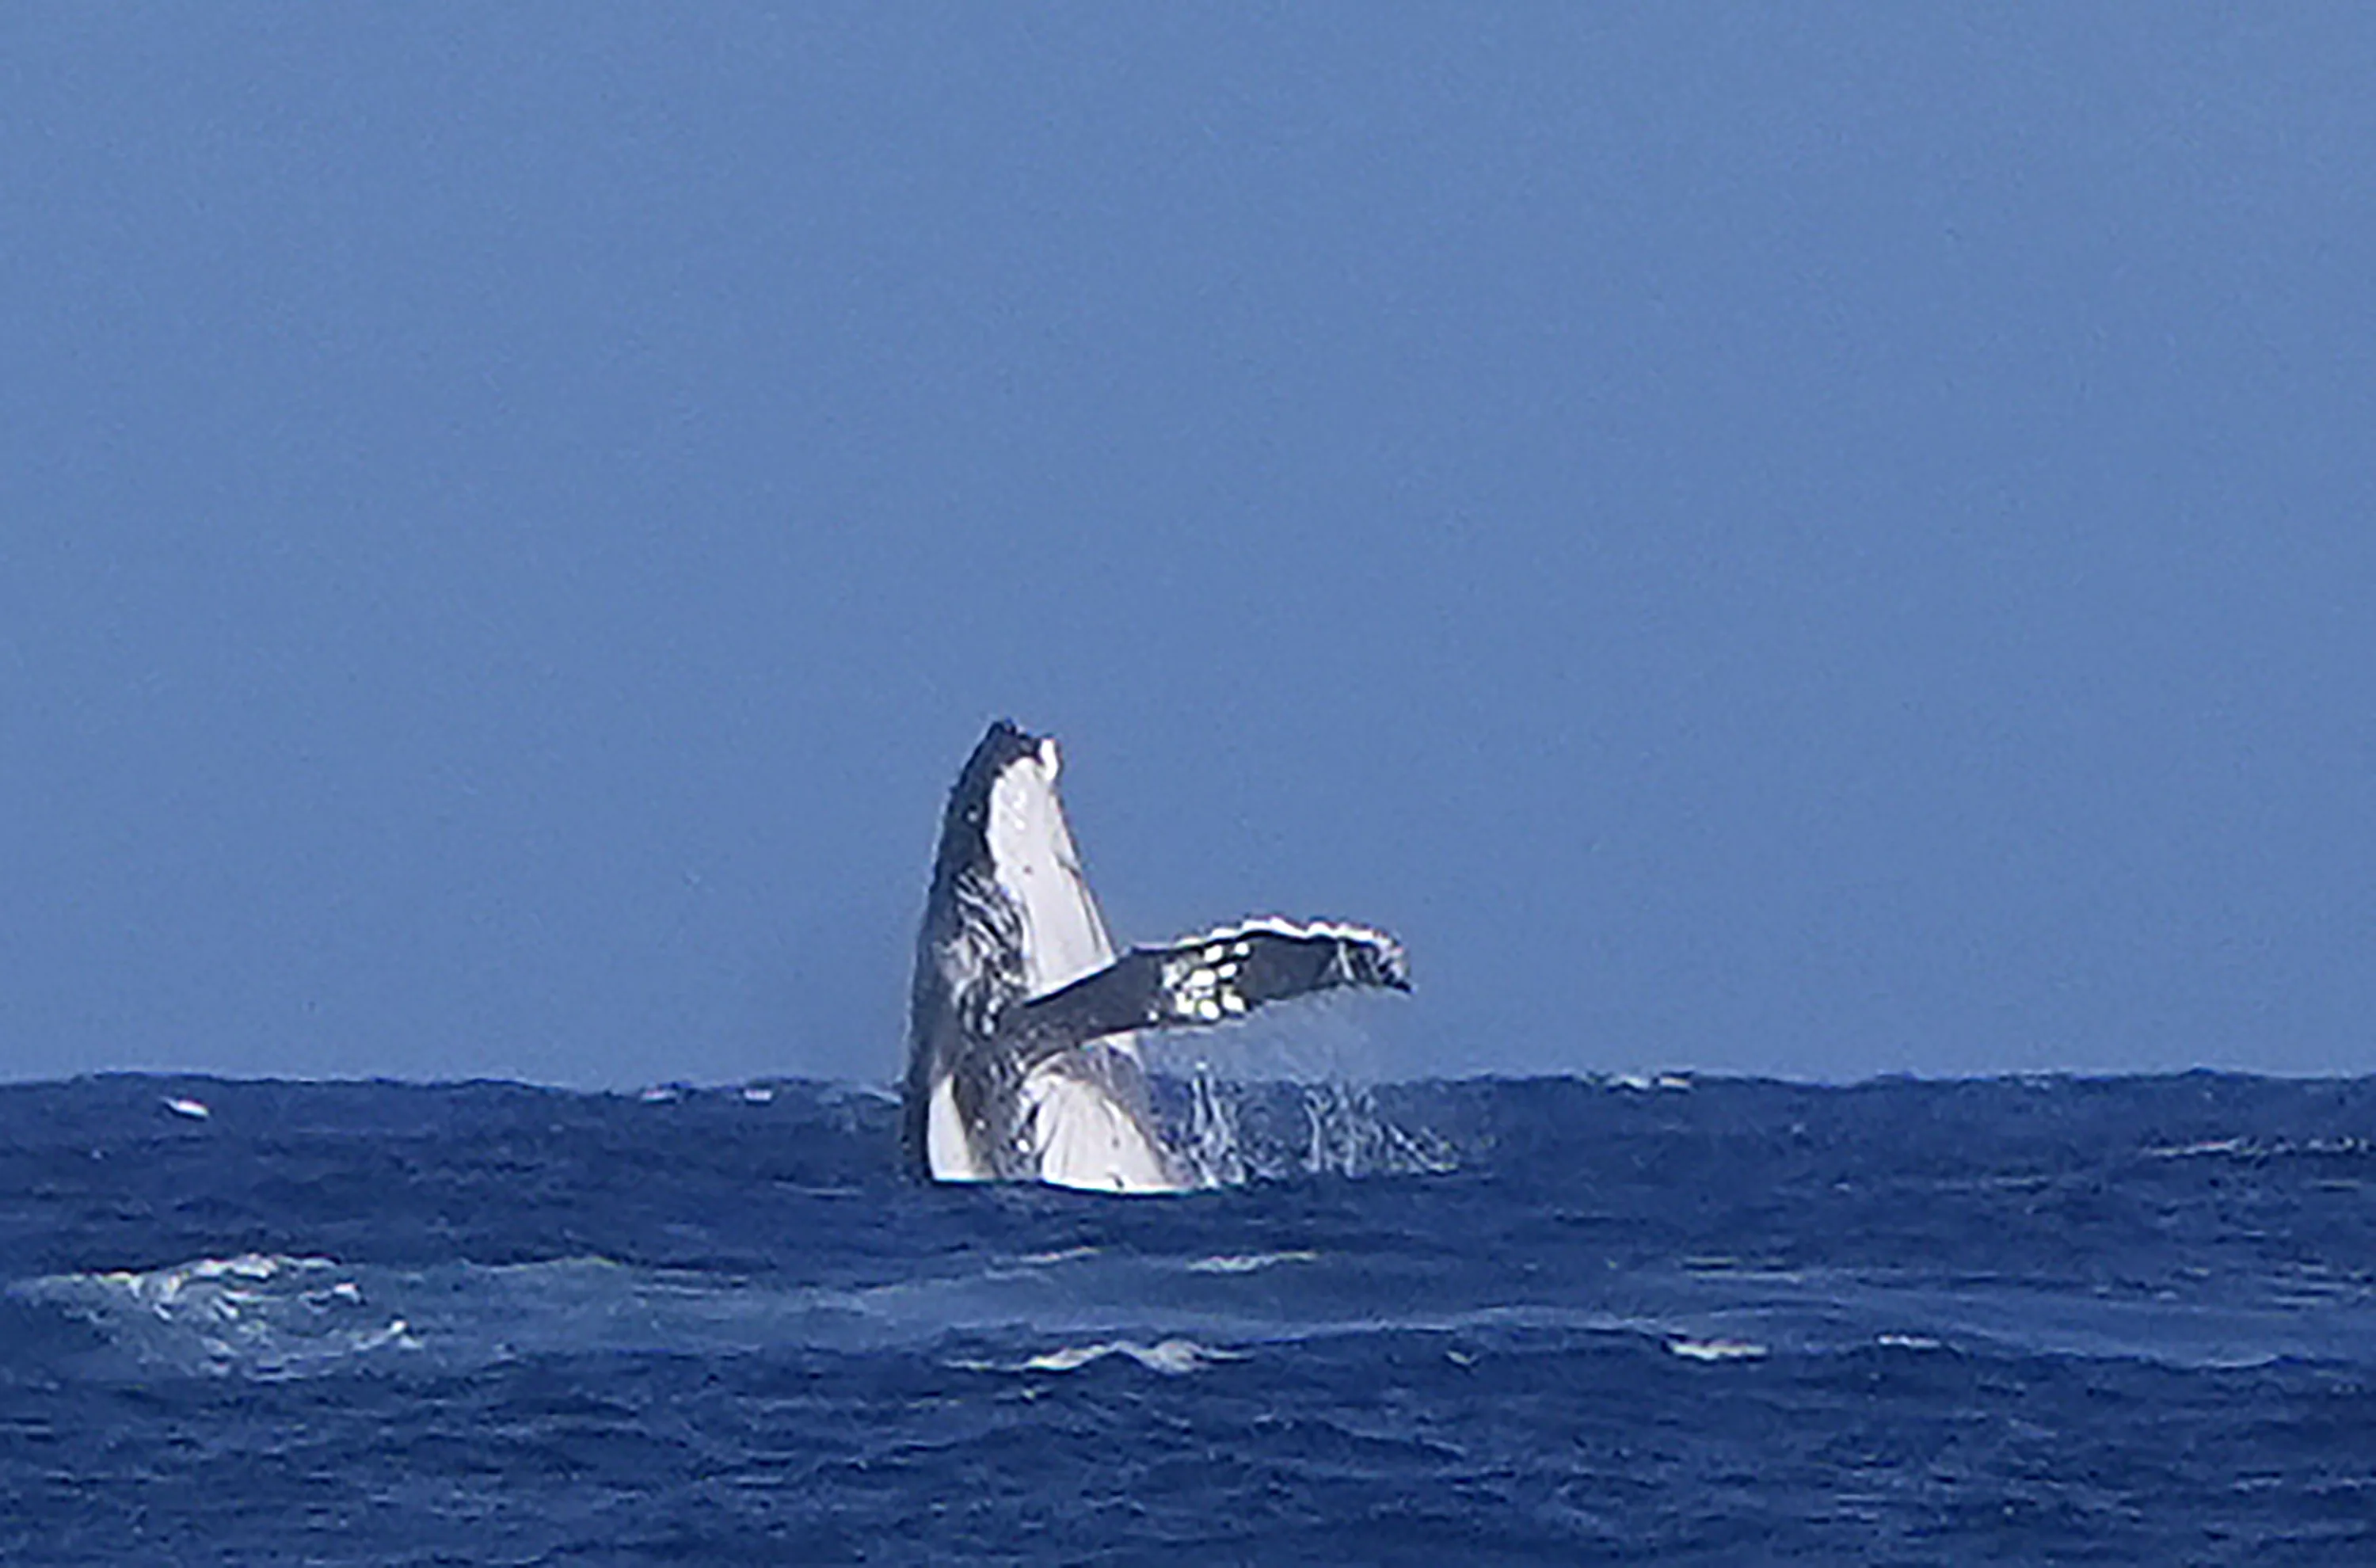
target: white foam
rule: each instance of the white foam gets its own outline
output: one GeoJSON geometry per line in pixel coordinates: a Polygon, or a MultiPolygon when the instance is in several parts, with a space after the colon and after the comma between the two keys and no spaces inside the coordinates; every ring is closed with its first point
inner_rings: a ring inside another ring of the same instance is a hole
{"type": "Polygon", "coordinates": [[[2240,1136],[2200,1141],[2179,1146],[2152,1146],[2143,1151],[2150,1158],[2226,1158],[2251,1161],[2299,1156],[2367,1156],[2376,1146],[2367,1137],[2346,1135],[2332,1138],[2312,1138],[2299,1142],[2283,1137],[2263,1140],[2240,1136]]]}
{"type": "Polygon", "coordinates": [[[1763,1360],[1770,1354],[1769,1347],[1751,1341],[1726,1339],[1696,1339],[1678,1337],[1667,1341],[1666,1348],[1677,1357],[1705,1363],[1715,1363],[1763,1360]]]}
{"type": "Polygon", "coordinates": [[[1195,1259],[1185,1265],[1188,1272],[1203,1274],[1226,1275],[1247,1274],[1281,1265],[1316,1261],[1319,1254],[1311,1251],[1299,1250],[1261,1253],[1222,1254],[1195,1259]]]}
{"type": "Polygon", "coordinates": [[[2179,1158],[2239,1155],[2251,1152],[2251,1147],[2247,1139],[2239,1136],[2222,1139],[2199,1141],[2180,1146],[2155,1146],[2145,1151],[2152,1157],[2166,1158],[2179,1158]]]}
{"type": "Polygon", "coordinates": [[[1217,1363],[1249,1359],[1244,1352],[1218,1348],[1182,1338],[1167,1338],[1149,1345],[1123,1339],[1066,1346],[1028,1358],[1020,1363],[1004,1364],[967,1361],[952,1363],[965,1370],[1024,1372],[1061,1373],[1074,1372],[1119,1354],[1145,1369],[1167,1376],[1183,1376],[1217,1363]]]}
{"type": "Polygon", "coordinates": [[[165,1268],[53,1277],[31,1282],[22,1293],[64,1308],[148,1360],[195,1372],[276,1377],[312,1372],[385,1348],[419,1348],[405,1319],[376,1310],[357,1279],[334,1259],[248,1253],[230,1258],[208,1257],[165,1268]]]}
{"type": "Polygon", "coordinates": [[[1643,1072],[1632,1072],[1610,1075],[1601,1081],[1609,1087],[1640,1093],[1661,1092],[1687,1092],[1694,1088],[1694,1080],[1689,1072],[1675,1070],[1665,1070],[1653,1074],[1643,1072]]]}

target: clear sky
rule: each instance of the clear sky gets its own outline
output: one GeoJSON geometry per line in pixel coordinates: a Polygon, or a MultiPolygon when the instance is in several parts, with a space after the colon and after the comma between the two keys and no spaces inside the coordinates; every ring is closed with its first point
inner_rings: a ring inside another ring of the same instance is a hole
{"type": "Polygon", "coordinates": [[[1120,934],[1150,939],[1250,910],[1367,918],[1408,939],[1419,992],[1366,1011],[1395,1075],[1690,1067],[1812,1077],[2217,1065],[2284,1072],[2376,1072],[2376,15],[2363,6],[600,6],[13,5],[0,10],[0,1077],[145,1066],[272,1075],[505,1075],[585,1086],[896,1072],[910,948],[944,794],[984,722],[1003,713],[1063,738],[1074,826],[1120,934]]]}

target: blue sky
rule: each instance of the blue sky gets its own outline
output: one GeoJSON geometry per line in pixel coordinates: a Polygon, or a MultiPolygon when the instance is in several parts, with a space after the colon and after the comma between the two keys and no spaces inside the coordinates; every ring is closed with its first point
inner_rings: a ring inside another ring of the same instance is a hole
{"type": "Polygon", "coordinates": [[[2376,1070],[2376,21],[2360,6],[11,6],[0,40],[0,1077],[148,1066],[268,1075],[507,1075],[580,1085],[896,1072],[909,955],[943,795],[983,723],[1001,713],[1064,739],[1074,825],[1121,934],[1153,938],[1252,909],[1372,919],[1408,939],[1420,991],[1360,1015],[1395,1075],[1682,1066],[1812,1077],[2217,1065],[2293,1073],[2376,1070]]]}

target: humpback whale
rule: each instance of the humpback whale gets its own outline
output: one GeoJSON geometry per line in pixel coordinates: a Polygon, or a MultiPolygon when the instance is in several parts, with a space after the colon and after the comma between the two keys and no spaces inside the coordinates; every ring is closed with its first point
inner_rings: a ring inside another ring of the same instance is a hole
{"type": "Polygon", "coordinates": [[[1030,1181],[1104,1191],[1169,1193],[1205,1184],[1204,1173],[1167,1141],[1151,1112],[1137,1033],[1226,1023],[1269,1003],[1340,986],[1410,989],[1403,948],[1386,932],[1358,924],[1254,917],[1118,956],[1080,864],[1057,791],[1060,754],[1053,738],[1030,735],[1004,719],[990,725],[950,794],[916,953],[902,1123],[907,1160],[915,1175],[935,1182],[1030,1181]]]}

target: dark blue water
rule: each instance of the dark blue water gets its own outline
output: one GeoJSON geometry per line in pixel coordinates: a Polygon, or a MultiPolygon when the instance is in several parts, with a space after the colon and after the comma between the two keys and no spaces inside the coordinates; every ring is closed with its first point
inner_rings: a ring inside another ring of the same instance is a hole
{"type": "Polygon", "coordinates": [[[920,1190],[898,1178],[892,1106],[868,1092],[796,1084],[632,1099],[506,1086],[307,1085],[122,1077],[0,1088],[0,1562],[441,1563],[1064,1562],[2376,1563],[2376,1085],[2194,1076],[1808,1087],[1738,1080],[1639,1088],[1565,1080],[1411,1086],[1359,1096],[1278,1086],[1224,1097],[1245,1183],[1188,1197],[1127,1200],[1035,1190],[920,1190]]]}

